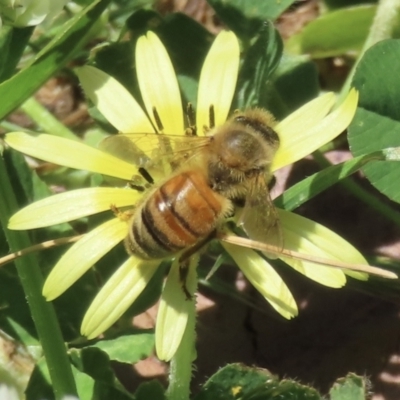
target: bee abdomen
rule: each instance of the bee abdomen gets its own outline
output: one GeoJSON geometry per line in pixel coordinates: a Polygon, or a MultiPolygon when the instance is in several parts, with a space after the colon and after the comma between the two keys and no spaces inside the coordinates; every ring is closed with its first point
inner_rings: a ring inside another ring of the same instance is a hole
{"type": "Polygon", "coordinates": [[[134,214],[133,221],[126,243],[128,251],[144,259],[152,259],[163,258],[192,246],[207,236],[214,230],[219,219],[224,213],[224,202],[221,202],[221,197],[210,188],[205,178],[199,171],[187,171],[173,177],[156,189],[134,214]]]}

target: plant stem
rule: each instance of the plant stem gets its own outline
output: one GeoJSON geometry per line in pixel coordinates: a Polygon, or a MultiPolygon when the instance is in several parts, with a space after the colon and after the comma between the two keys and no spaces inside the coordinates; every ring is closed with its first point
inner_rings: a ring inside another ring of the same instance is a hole
{"type": "MultiPolygon", "coordinates": [[[[32,253],[15,261],[16,268],[28,302],[31,312],[44,353],[49,370],[55,394],[57,400],[68,394],[72,395],[76,395],[77,391],[70,364],[66,353],[66,349],[58,323],[54,309],[51,303],[46,302],[41,293],[43,282],[43,277],[36,259],[32,253]]],[[[0,180],[2,187],[0,191],[0,222],[3,227],[11,251],[16,251],[30,246],[31,245],[28,235],[25,231],[12,231],[6,228],[10,216],[17,211],[18,205],[7,174],[4,159],[0,156],[0,180]]]]}
{"type": "Polygon", "coordinates": [[[4,120],[0,122],[0,127],[8,132],[15,131],[30,133],[35,133],[35,132],[29,129],[24,128],[18,125],[8,121],[4,120]]]}
{"type": "MultiPolygon", "coordinates": [[[[191,306],[188,310],[188,319],[185,331],[180,344],[170,363],[170,369],[169,384],[166,395],[169,400],[189,400],[190,390],[190,385],[192,373],[192,363],[196,357],[195,346],[196,332],[195,334],[196,311],[196,301],[190,301],[191,306]]],[[[192,263],[187,280],[189,291],[194,294],[197,289],[197,273],[196,271],[197,261],[192,263]]]]}
{"type": "Polygon", "coordinates": [[[360,61],[366,51],[373,45],[382,40],[391,38],[395,27],[398,22],[400,9],[400,0],[380,0],[378,4],[376,13],[366,40],[360,53],[348,76],[339,96],[339,102],[344,99],[349,91],[354,74],[359,61],[360,61]]]}
{"type": "Polygon", "coordinates": [[[75,135],[64,125],[56,118],[42,105],[33,97],[31,97],[21,106],[22,110],[36,122],[45,132],[53,135],[62,137],[73,140],[79,140],[79,138],[75,135]]]}

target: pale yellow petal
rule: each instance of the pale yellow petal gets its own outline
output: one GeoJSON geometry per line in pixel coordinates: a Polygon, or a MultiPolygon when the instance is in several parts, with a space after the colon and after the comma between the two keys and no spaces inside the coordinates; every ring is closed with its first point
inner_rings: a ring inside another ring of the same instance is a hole
{"type": "Polygon", "coordinates": [[[97,188],[89,188],[73,190],[54,195],[33,203],[20,210],[9,219],[9,229],[21,230],[37,228],[53,225],[73,220],[100,212],[110,210],[110,217],[113,216],[110,206],[122,207],[134,205],[142,195],[138,192],[130,189],[101,187],[97,188]]]}
{"type": "Polygon", "coordinates": [[[251,249],[249,249],[222,242],[222,245],[240,268],[244,274],[251,283],[266,299],[277,312],[281,314],[284,318],[289,319],[297,315],[298,311],[296,303],[290,291],[279,275],[271,265],[263,258],[251,249]]]}
{"type": "Polygon", "coordinates": [[[281,140],[290,140],[290,136],[296,136],[300,130],[309,130],[323,119],[329,112],[332,108],[335,102],[335,94],[332,92],[328,92],[308,102],[275,125],[275,130],[282,136],[281,140]]]}
{"type": "Polygon", "coordinates": [[[45,282],[43,289],[43,294],[47,300],[52,300],[60,295],[76,281],[103,256],[126,237],[128,230],[127,223],[117,218],[113,219],[102,224],[91,231],[70,247],[57,263],[50,273],[45,282]]]}
{"type": "MultiPolygon", "coordinates": [[[[195,300],[188,300],[182,288],[179,275],[179,261],[175,260],[171,267],[171,269],[163,291],[158,313],[156,325],[156,348],[158,359],[165,361],[169,361],[174,355],[180,343],[188,321],[189,312],[193,307],[190,303],[195,300]]],[[[192,295],[196,286],[196,268],[198,257],[192,257],[186,284],[189,291],[192,295]]]]}
{"type": "Polygon", "coordinates": [[[343,287],[346,283],[346,277],[343,271],[339,269],[332,268],[310,262],[282,256],[283,257],[279,257],[294,269],[308,278],[317,282],[325,286],[333,288],[339,288],[343,287]]]}
{"type": "Polygon", "coordinates": [[[136,64],[138,81],[142,97],[148,114],[153,122],[155,127],[157,127],[152,108],[156,108],[164,128],[163,132],[169,134],[184,134],[184,121],[182,103],[177,78],[171,61],[165,48],[157,36],[152,32],[148,32],[147,36],[143,36],[138,39],[136,47],[136,64]]]}
{"type": "Polygon", "coordinates": [[[79,78],[85,93],[109,122],[120,132],[124,133],[139,132],[144,133],[155,132],[148,118],[140,106],[130,93],[114,78],[99,69],[89,66],[85,66],[75,69],[75,71],[79,78]]]}
{"type": "Polygon", "coordinates": [[[119,319],[122,315],[138,297],[147,285],[157,269],[160,261],[143,261],[131,256],[109,279],[97,295],[91,304],[84,317],[81,328],[81,333],[89,338],[94,338],[106,330],[119,319]]]}
{"type": "MultiPolygon", "coordinates": [[[[283,231],[285,249],[296,251],[307,255],[356,264],[368,264],[364,257],[349,243],[341,237],[327,228],[315,222],[290,212],[279,210],[279,215],[283,231]]],[[[280,257],[290,265],[308,277],[326,286],[333,287],[341,287],[347,282],[343,270],[332,267],[325,267],[311,262],[291,259],[284,257],[280,257]]],[[[365,273],[350,271],[346,271],[346,273],[358,279],[365,280],[369,276],[365,273]]]]}
{"type": "Polygon", "coordinates": [[[240,50],[237,38],[233,32],[221,31],[215,39],[209,51],[201,71],[198,94],[196,117],[196,124],[201,135],[204,126],[209,126],[209,110],[211,105],[214,105],[216,127],[223,124],[226,121],[230,108],[236,86],[239,67],[239,60],[240,50]]]}
{"type": "Polygon", "coordinates": [[[298,160],[311,153],[332,140],[345,130],[353,118],[357,107],[358,93],[355,89],[352,89],[342,104],[335,110],[324,118],[320,118],[321,116],[332,100],[332,95],[328,93],[316,104],[320,107],[321,113],[318,113],[318,117],[313,117],[313,103],[321,98],[317,99],[296,111],[294,117],[290,116],[279,124],[274,128],[277,132],[281,140],[281,144],[276,154],[272,164],[273,171],[298,160]]]}
{"type": "Polygon", "coordinates": [[[6,134],[6,141],[9,146],[23,153],[51,163],[77,169],[81,169],[127,180],[131,180],[132,176],[137,173],[137,169],[133,165],[87,145],[79,142],[47,134],[41,134],[37,136],[33,136],[23,132],[14,132],[6,134]]]}

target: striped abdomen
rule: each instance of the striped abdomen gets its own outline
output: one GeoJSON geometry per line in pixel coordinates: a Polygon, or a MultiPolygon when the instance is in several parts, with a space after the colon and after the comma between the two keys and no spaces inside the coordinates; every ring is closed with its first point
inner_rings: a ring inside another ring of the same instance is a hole
{"type": "Polygon", "coordinates": [[[174,176],[152,192],[140,207],[134,213],[128,236],[126,240],[126,246],[129,252],[141,258],[148,259],[154,259],[166,257],[194,245],[212,233],[219,221],[230,208],[230,202],[210,188],[204,176],[199,171],[187,171],[174,176]]]}

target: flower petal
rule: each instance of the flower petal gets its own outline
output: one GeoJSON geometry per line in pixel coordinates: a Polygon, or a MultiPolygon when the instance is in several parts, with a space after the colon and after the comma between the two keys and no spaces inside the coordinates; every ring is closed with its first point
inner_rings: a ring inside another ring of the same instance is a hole
{"type": "Polygon", "coordinates": [[[296,303],[290,291],[279,275],[271,265],[262,257],[252,250],[223,242],[222,245],[234,260],[247,278],[256,289],[262,294],[275,310],[281,314],[284,318],[289,319],[297,315],[298,311],[296,303]]]}
{"type": "Polygon", "coordinates": [[[81,333],[90,339],[94,338],[106,330],[121,317],[121,316],[130,306],[136,299],[147,285],[159,266],[160,261],[144,261],[132,256],[110,277],[110,278],[96,296],[86,313],[83,320],[81,328],[81,333]]]}
{"type": "MultiPolygon", "coordinates": [[[[158,359],[165,361],[169,361],[174,355],[182,339],[187,323],[190,309],[194,306],[190,304],[192,300],[188,300],[182,288],[179,273],[179,261],[176,259],[173,263],[164,288],[163,290],[156,323],[156,348],[158,359]]],[[[190,293],[194,293],[196,286],[196,268],[198,261],[198,257],[192,257],[186,282],[187,288],[190,293]]]]}
{"type": "Polygon", "coordinates": [[[117,244],[125,238],[128,230],[126,222],[122,221],[118,218],[114,218],[104,223],[97,227],[87,234],[77,242],[73,244],[61,258],[51,271],[45,282],[43,289],[43,294],[47,300],[52,300],[57,297],[65,291],[102,257],[108,252],[117,244]]]}
{"type": "Polygon", "coordinates": [[[329,93],[316,99],[302,107],[293,114],[280,123],[274,128],[280,137],[281,144],[274,158],[272,165],[272,170],[274,171],[284,166],[292,163],[300,159],[316,150],[333,139],[345,130],[353,118],[357,107],[358,97],[358,92],[354,89],[352,89],[345,100],[337,109],[321,120],[322,113],[331,105],[333,94],[329,93]],[[314,111],[318,111],[316,117],[314,111]]]}
{"type": "MultiPolygon", "coordinates": [[[[285,249],[296,251],[308,255],[357,264],[368,264],[364,257],[348,242],[338,235],[322,225],[293,213],[282,210],[278,210],[281,224],[284,232],[284,245],[285,249]]],[[[326,286],[337,288],[343,286],[346,282],[346,278],[342,270],[331,267],[325,267],[314,263],[296,259],[292,259],[285,257],[280,257],[291,266],[308,277],[326,286]]],[[[357,279],[364,280],[368,279],[368,274],[360,272],[346,270],[345,273],[357,279]]]]}
{"type": "Polygon", "coordinates": [[[287,136],[287,141],[298,133],[299,129],[304,130],[310,130],[315,124],[320,122],[329,113],[335,102],[335,94],[332,92],[328,92],[308,102],[281,121],[274,127],[280,134],[282,136],[281,140],[285,140],[287,136]]]}
{"type": "Polygon", "coordinates": [[[80,142],[46,134],[41,134],[37,136],[32,136],[23,132],[13,132],[6,135],[6,143],[11,147],[23,153],[51,163],[77,169],[81,169],[127,180],[131,180],[132,176],[137,173],[137,169],[133,165],[80,142]]]}
{"type": "Polygon", "coordinates": [[[122,207],[134,205],[143,194],[130,189],[98,187],[100,188],[88,188],[69,191],[54,195],[33,203],[20,210],[10,218],[8,229],[21,230],[38,228],[48,226],[73,220],[100,212],[110,210],[110,206],[122,207]]]}
{"type": "Polygon", "coordinates": [[[156,108],[164,128],[163,132],[169,134],[184,134],[184,124],[182,104],[178,83],[173,66],[166,50],[159,38],[153,32],[149,31],[146,36],[142,36],[138,39],[136,47],[136,56],[135,56],[138,80],[141,93],[147,112],[156,127],[157,127],[152,108],[156,108]]]}
{"type": "Polygon", "coordinates": [[[80,68],[76,68],[75,71],[79,79],[86,94],[110,123],[119,131],[123,133],[140,132],[145,133],[150,132],[154,132],[154,129],[146,115],[140,106],[129,92],[114,78],[99,69],[89,66],[85,66],[80,68]]]}
{"type": "Polygon", "coordinates": [[[215,39],[209,51],[202,68],[199,83],[196,117],[196,124],[200,135],[204,126],[209,127],[209,110],[211,105],[214,106],[216,126],[222,125],[226,120],[230,109],[236,85],[238,75],[240,50],[237,38],[233,32],[221,31],[215,39]]]}

